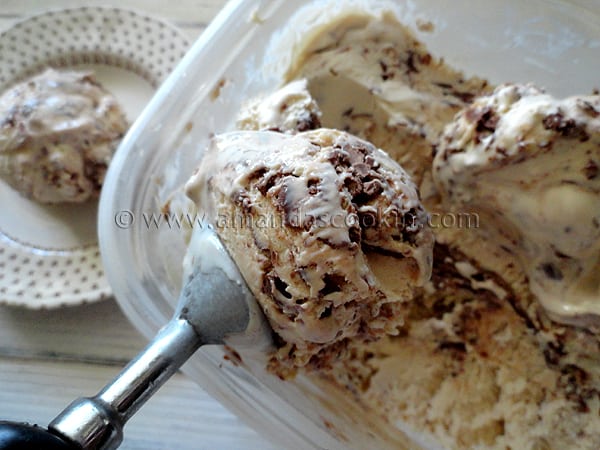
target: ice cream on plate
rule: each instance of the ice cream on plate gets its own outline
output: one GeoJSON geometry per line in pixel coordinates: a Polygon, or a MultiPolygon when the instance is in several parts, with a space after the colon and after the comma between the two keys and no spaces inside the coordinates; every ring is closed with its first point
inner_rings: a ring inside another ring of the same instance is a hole
{"type": "Polygon", "coordinates": [[[427,215],[420,203],[416,188],[404,170],[386,154],[369,143],[342,131],[319,129],[291,135],[269,132],[238,132],[215,137],[199,169],[186,185],[187,195],[206,211],[282,342],[276,358],[287,367],[325,367],[343,354],[349,341],[368,342],[387,334],[397,334],[403,319],[399,306],[411,300],[414,289],[428,280],[431,270],[432,233],[427,226],[427,215]]]}
{"type": "Polygon", "coordinates": [[[106,171],[117,145],[127,129],[128,124],[124,114],[115,98],[98,83],[92,74],[49,69],[44,72],[12,87],[0,96],[0,176],[10,185],[24,195],[41,203],[77,203],[98,197],[106,171]]]}

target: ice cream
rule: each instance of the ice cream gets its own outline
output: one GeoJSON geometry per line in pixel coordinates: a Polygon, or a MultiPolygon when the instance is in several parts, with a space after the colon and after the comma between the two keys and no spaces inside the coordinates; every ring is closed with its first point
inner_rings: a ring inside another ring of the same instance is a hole
{"type": "Polygon", "coordinates": [[[269,132],[238,132],[215,137],[197,172],[186,185],[187,194],[212,220],[222,240],[240,268],[242,274],[261,305],[271,325],[283,341],[276,358],[287,367],[324,367],[341,356],[349,341],[368,342],[387,334],[395,335],[403,321],[399,305],[412,299],[414,289],[428,280],[431,270],[432,233],[427,226],[427,215],[420,203],[416,188],[404,170],[383,152],[367,142],[339,130],[318,129],[292,135],[269,132]]]}
{"type": "MultiPolygon", "coordinates": [[[[211,164],[194,177],[189,192],[196,203],[210,207],[223,226],[240,209],[250,218],[285,216],[287,208],[277,205],[280,191],[293,198],[287,213],[299,218],[301,211],[322,209],[308,180],[296,184],[278,173],[285,166],[303,175],[323,162],[310,156],[314,144],[329,152],[321,139],[343,139],[370,149],[369,141],[399,163],[409,184],[431,215],[454,217],[466,212],[478,216],[472,227],[441,221],[431,228],[436,240],[430,281],[416,250],[429,247],[416,245],[399,261],[373,258],[368,243],[376,227],[361,231],[360,251],[351,258],[325,241],[306,240],[307,229],[284,224],[251,232],[245,227],[217,226],[220,233],[282,340],[279,360],[316,370],[306,372],[329,398],[321,405],[341,417],[340,423],[361,428],[365,416],[380,423],[406,443],[406,434],[415,438],[407,448],[560,450],[568,448],[600,449],[600,338],[595,318],[598,301],[598,150],[598,95],[557,100],[530,85],[503,85],[496,89],[481,78],[465,76],[428,52],[409,30],[388,15],[346,14],[316,32],[295,48],[286,83],[277,92],[249,101],[237,124],[245,129],[276,130],[285,134],[248,132],[234,142],[217,138],[209,152],[211,164]],[[391,333],[380,333],[380,339],[364,339],[345,318],[327,310],[329,303],[346,308],[333,292],[313,299],[314,308],[298,311],[307,296],[306,279],[320,290],[327,286],[324,274],[342,270],[345,283],[336,282],[349,301],[365,284],[350,275],[366,270],[375,287],[389,304],[391,333]],[[313,112],[328,129],[298,133],[298,123],[313,112]],[[345,411],[336,411],[336,394],[359,406],[363,416],[349,418],[345,411]],[[293,272],[300,257],[304,266],[313,265],[311,277],[293,272]],[[321,330],[319,317],[324,312],[330,322],[321,330]],[[340,352],[335,336],[347,337],[340,352]],[[409,261],[418,271],[407,270],[409,261]],[[239,149],[256,148],[249,154],[239,149]],[[210,186],[200,194],[197,187],[210,186]]],[[[371,199],[372,205],[394,203],[382,191],[371,199]]],[[[372,448],[396,448],[383,437],[372,448]]],[[[328,236],[339,236],[339,229],[318,228],[328,236]]],[[[380,437],[366,427],[363,433],[376,440],[380,437]]],[[[341,440],[348,429],[333,430],[341,440]]],[[[382,237],[391,236],[385,226],[382,237]]],[[[352,237],[351,226],[343,232],[352,237]]]]}
{"type": "Polygon", "coordinates": [[[81,202],[98,197],[108,165],[119,141],[127,129],[127,121],[116,99],[100,85],[90,73],[56,71],[49,69],[43,73],[14,86],[0,97],[0,176],[14,188],[26,196],[42,203],[81,202]]]}
{"type": "Polygon", "coordinates": [[[303,78],[289,83],[265,98],[251,99],[241,112],[237,122],[237,127],[241,130],[266,130],[286,132],[305,131],[321,127],[321,112],[315,101],[307,89],[307,82],[303,78]]]}
{"type": "Polygon", "coordinates": [[[322,113],[321,121],[323,126],[348,131],[371,142],[378,147],[386,150],[419,184],[430,166],[432,147],[445,126],[457,112],[477,95],[490,90],[487,81],[476,77],[468,78],[436,57],[389,13],[377,18],[366,15],[343,15],[314,36],[299,49],[286,76],[290,82],[300,78],[306,78],[308,89],[322,113]]]}
{"type": "MultiPolygon", "coordinates": [[[[535,328],[525,314],[515,308],[516,296],[494,273],[479,269],[472,275],[479,281],[501,283],[508,294],[501,299],[489,289],[474,289],[464,274],[465,256],[446,245],[436,244],[431,284],[406,306],[406,323],[400,335],[355,348],[353,360],[341,361],[330,376],[332,385],[342,386],[347,395],[353,395],[370,413],[376,413],[391,426],[438,443],[424,448],[460,449],[596,449],[600,443],[599,391],[600,387],[600,347],[597,340],[579,330],[562,327],[535,328]]],[[[419,448],[415,443],[407,448],[419,448]]]]}
{"type": "Polygon", "coordinates": [[[505,248],[527,274],[531,291],[555,320],[585,325],[599,323],[600,307],[600,96],[580,96],[558,100],[532,86],[502,85],[491,95],[479,98],[459,114],[446,129],[433,164],[433,177],[450,209],[472,208],[480,213],[482,238],[505,248]]]}

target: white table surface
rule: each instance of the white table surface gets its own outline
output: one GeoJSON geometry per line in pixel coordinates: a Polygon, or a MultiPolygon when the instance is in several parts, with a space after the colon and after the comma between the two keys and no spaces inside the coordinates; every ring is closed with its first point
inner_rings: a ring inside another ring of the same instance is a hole
{"type": "MultiPolygon", "coordinates": [[[[93,304],[47,311],[36,311],[0,306],[0,419],[24,421],[45,425],[76,397],[93,395],[120,370],[126,362],[145,346],[146,341],[125,318],[113,299],[93,304]]],[[[192,381],[181,374],[177,374],[127,423],[122,450],[180,450],[269,449],[274,448],[210,397],[192,381]]],[[[193,42],[224,4],[224,0],[90,0],[82,2],[77,0],[0,0],[0,30],[4,30],[20,19],[47,9],[88,5],[111,5],[139,10],[167,20],[181,28],[193,42]]]]}

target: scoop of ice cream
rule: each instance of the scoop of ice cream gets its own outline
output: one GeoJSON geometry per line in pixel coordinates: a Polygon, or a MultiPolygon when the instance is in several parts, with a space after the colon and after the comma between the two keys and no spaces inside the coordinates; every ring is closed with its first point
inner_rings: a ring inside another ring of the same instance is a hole
{"type": "Polygon", "coordinates": [[[416,188],[404,170],[385,153],[369,143],[344,132],[325,128],[293,135],[269,132],[235,132],[215,137],[199,168],[185,187],[190,198],[208,213],[275,331],[284,340],[277,356],[284,365],[321,367],[342,353],[348,340],[372,340],[386,334],[396,334],[403,320],[397,309],[401,303],[411,300],[414,286],[423,284],[430,276],[433,239],[427,224],[427,214],[421,206],[416,188]]]}
{"type": "Polygon", "coordinates": [[[343,13],[330,23],[310,33],[294,51],[293,63],[286,75],[287,79],[306,78],[308,89],[322,110],[322,126],[345,130],[366,140],[383,149],[407,171],[418,185],[431,164],[431,147],[437,140],[444,127],[459,110],[488,88],[487,81],[477,78],[469,78],[430,53],[423,43],[418,40],[408,27],[398,22],[394,15],[386,13],[379,17],[353,12],[343,13]]]}
{"type": "Polygon", "coordinates": [[[434,161],[433,176],[446,201],[455,209],[468,207],[481,213],[480,223],[489,240],[510,250],[529,277],[529,287],[554,320],[584,324],[600,318],[600,183],[600,96],[581,96],[558,100],[532,86],[502,85],[492,95],[479,98],[469,107],[463,110],[447,128],[434,161]]]}
{"type": "Polygon", "coordinates": [[[308,91],[306,79],[301,79],[290,83],[266,97],[254,99],[244,106],[237,120],[237,128],[244,130],[268,130],[284,132],[296,132],[319,128],[321,113],[318,106],[308,91]]]}
{"type": "Polygon", "coordinates": [[[61,72],[49,69],[43,73],[27,80],[6,91],[0,98],[0,175],[14,188],[26,196],[43,203],[82,202],[98,196],[109,163],[119,141],[127,129],[127,120],[115,98],[102,87],[90,73],[70,72],[61,72]]]}

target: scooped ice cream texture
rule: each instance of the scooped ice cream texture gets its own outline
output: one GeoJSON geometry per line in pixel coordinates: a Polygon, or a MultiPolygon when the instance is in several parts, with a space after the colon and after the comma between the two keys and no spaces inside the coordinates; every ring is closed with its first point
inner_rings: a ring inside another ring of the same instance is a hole
{"type": "MultiPolygon", "coordinates": [[[[586,223],[573,223],[523,195],[512,205],[499,191],[506,188],[506,195],[519,196],[515,182],[532,195],[538,195],[545,184],[596,193],[597,147],[593,147],[598,96],[556,100],[529,86],[506,86],[487,96],[494,89],[481,79],[468,78],[432,55],[407,29],[388,15],[378,18],[355,14],[342,17],[312,35],[296,53],[287,76],[292,85],[263,99],[250,101],[238,124],[245,129],[273,129],[289,134],[297,132],[298,119],[316,111],[323,126],[342,129],[373,142],[398,161],[418,186],[427,209],[433,212],[458,212],[464,207],[481,214],[480,229],[432,228],[438,242],[433,253],[432,278],[421,287],[415,282],[408,301],[394,303],[398,333],[377,340],[348,338],[341,355],[330,345],[326,365],[312,359],[320,370],[315,382],[323,381],[331,404],[336,394],[353,399],[371,417],[450,449],[600,449],[600,341],[593,325],[586,328],[554,323],[537,304],[547,301],[533,295],[535,280],[527,278],[525,267],[533,270],[546,252],[552,235],[564,244],[559,225],[576,226],[589,246],[579,255],[563,252],[571,261],[559,266],[566,286],[596,287],[597,269],[587,278],[579,276],[593,266],[596,237],[588,222],[596,208],[593,199],[580,209],[570,205],[586,223]],[[513,221],[548,227],[546,234],[537,234],[509,223],[513,221]],[[538,160],[550,170],[544,178],[537,169],[530,174],[518,164],[532,165],[538,160]],[[494,147],[496,138],[515,146],[509,150],[494,147]],[[481,185],[490,202],[470,189],[481,185]],[[457,155],[450,165],[440,162],[445,153],[449,159],[457,155]],[[498,206],[503,217],[487,215],[498,206]],[[509,133],[500,132],[504,114],[509,118],[503,126],[509,133]],[[521,129],[526,132],[522,139],[513,133],[521,129]],[[437,174],[432,174],[434,154],[437,174]],[[288,101],[294,113],[287,115],[288,101]],[[520,201],[535,208],[528,211],[520,201]],[[583,155],[596,155],[584,162],[583,155]]],[[[281,263],[276,250],[287,256],[299,247],[297,235],[284,246],[284,234],[278,246],[259,246],[253,235],[228,233],[234,256],[240,254],[257,279],[281,263]],[[261,253],[265,265],[255,263],[261,253]]],[[[397,271],[406,275],[405,266],[371,264],[369,268],[387,267],[375,275],[382,292],[397,271]]],[[[285,302],[290,292],[296,293],[296,280],[290,275],[291,284],[266,283],[267,290],[285,302]]],[[[284,357],[298,350],[293,344],[282,347],[280,358],[284,357]]],[[[577,323],[591,325],[588,315],[576,315],[577,323]]],[[[234,163],[225,171],[232,186],[234,163]]],[[[243,175],[250,160],[238,160],[243,175]]],[[[326,261],[314,252],[317,261],[326,261]]]]}
{"type": "Polygon", "coordinates": [[[369,141],[383,149],[405,169],[419,186],[430,166],[432,149],[444,127],[461,108],[469,104],[475,96],[490,90],[487,81],[476,77],[468,78],[433,56],[422,43],[389,13],[377,18],[366,15],[351,14],[334,21],[306,42],[295,56],[286,76],[292,84],[304,78],[309,91],[321,112],[321,122],[324,127],[344,130],[369,141]]]}
{"type": "Polygon", "coordinates": [[[49,69],[43,73],[14,86],[0,97],[0,176],[23,195],[43,203],[81,202],[98,197],[107,168],[118,143],[128,127],[126,118],[115,98],[100,85],[90,73],[56,71],[49,69]]]}
{"type": "Polygon", "coordinates": [[[293,133],[294,132],[311,130],[320,127],[321,111],[307,88],[307,83],[305,79],[301,79],[289,83],[266,98],[251,99],[242,109],[237,121],[237,127],[241,130],[267,130],[293,133]]]}
{"type": "MultiPolygon", "coordinates": [[[[545,448],[599,448],[600,344],[596,331],[554,323],[538,308],[522,266],[535,261],[534,246],[546,252],[551,235],[558,232],[565,219],[549,210],[544,215],[525,211],[520,204],[516,219],[510,202],[489,201],[470,189],[483,184],[485,193],[504,199],[502,189],[515,196],[519,189],[508,185],[507,179],[527,187],[532,180],[533,192],[545,185],[539,169],[531,174],[514,166],[501,171],[495,164],[503,159],[502,148],[489,160],[477,156],[497,137],[520,144],[519,137],[496,134],[487,141],[466,138],[450,148],[443,140],[451,140],[455,129],[470,129],[464,117],[472,103],[483,105],[497,97],[485,97],[493,88],[478,78],[467,78],[427,52],[407,29],[388,16],[375,19],[364,16],[343,17],[318,33],[298,53],[288,75],[290,80],[302,76],[321,110],[323,126],[346,129],[373,142],[402,164],[419,186],[423,202],[431,213],[470,212],[480,214],[480,229],[433,227],[436,238],[432,278],[411,301],[402,304],[405,322],[399,335],[348,348],[352,356],[338,361],[325,376],[346,394],[393,426],[433,439],[446,448],[545,448]],[[502,226],[507,223],[485,213],[499,205],[511,220],[521,220],[523,215],[536,226],[557,219],[538,237],[528,228],[520,240],[505,247],[502,226]],[[459,170],[443,180],[432,171],[434,153],[441,174],[459,170]],[[454,182],[469,201],[447,192],[454,182]],[[467,165],[473,158],[493,173],[467,165]],[[455,165],[444,165],[443,153],[450,158],[456,153],[455,165]]],[[[498,107],[498,124],[483,113],[472,127],[484,129],[483,138],[502,121],[501,116],[508,112],[513,127],[537,130],[546,116],[547,137],[556,147],[545,161],[534,148],[538,144],[525,140],[524,154],[539,154],[543,165],[561,170],[547,175],[549,185],[558,182],[585,194],[570,206],[584,222],[576,225],[588,247],[576,257],[573,250],[563,253],[573,259],[563,277],[573,286],[584,286],[592,296],[599,277],[593,254],[596,241],[593,215],[597,210],[598,191],[594,184],[598,148],[594,136],[597,96],[560,101],[544,97],[541,118],[534,107],[517,107],[519,115],[498,107]],[[586,204],[581,213],[577,206],[580,200],[586,204]]],[[[531,205],[538,213],[544,206],[531,205]]]]}
{"type": "Polygon", "coordinates": [[[434,179],[447,203],[454,209],[469,207],[480,212],[484,238],[510,250],[528,276],[531,290],[554,320],[585,325],[600,321],[600,96],[578,96],[558,100],[532,86],[502,85],[491,95],[479,98],[459,114],[446,129],[433,164],[434,179]]]}
{"type": "Polygon", "coordinates": [[[217,230],[263,309],[273,329],[284,340],[277,356],[284,365],[320,367],[341,356],[349,340],[370,341],[387,334],[395,335],[403,321],[398,306],[412,298],[413,289],[428,280],[431,270],[432,233],[427,226],[427,215],[420,203],[416,188],[404,170],[383,152],[367,142],[342,131],[320,129],[291,135],[268,132],[238,132],[215,137],[199,169],[186,185],[187,194],[212,218],[217,230]]]}

